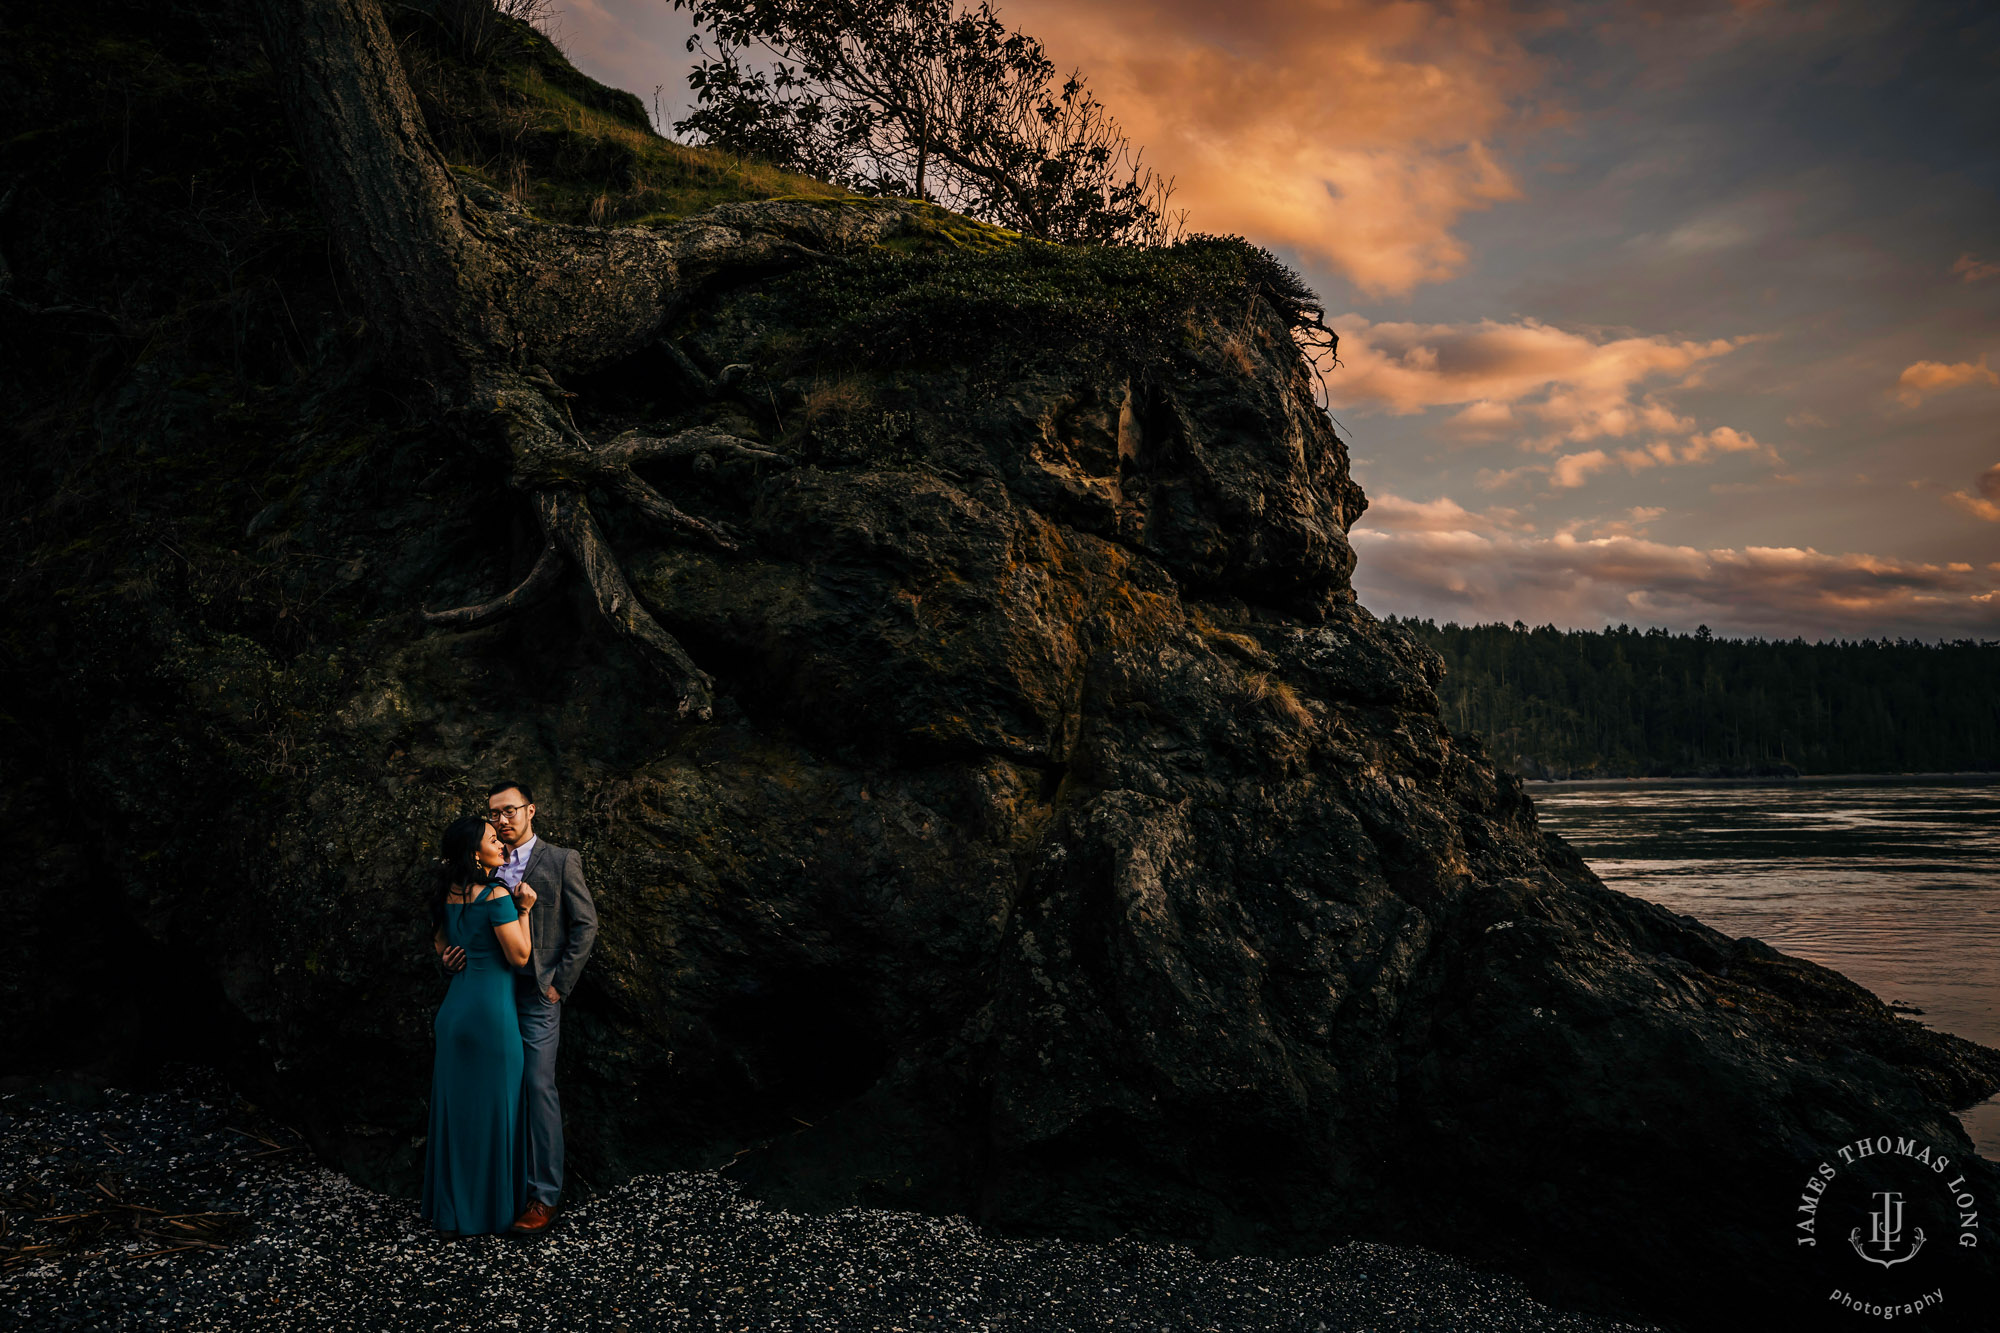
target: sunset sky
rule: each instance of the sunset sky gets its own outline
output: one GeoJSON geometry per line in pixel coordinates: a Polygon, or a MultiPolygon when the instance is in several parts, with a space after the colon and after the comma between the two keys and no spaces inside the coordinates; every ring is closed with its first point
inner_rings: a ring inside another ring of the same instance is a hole
{"type": "MultiPolygon", "coordinates": [[[[1332,403],[1373,506],[1355,530],[1361,600],[1376,612],[1598,628],[1610,622],[1772,637],[2000,637],[2000,8],[1987,3],[1718,2],[1503,5],[1271,0],[1016,0],[999,11],[1082,72],[1157,168],[1174,177],[1189,230],[1241,234],[1286,258],[1321,292],[1342,347],[1332,403]]],[[[660,103],[668,122],[686,113],[687,20],[664,0],[562,0],[557,39],[587,73],[660,103]]]]}

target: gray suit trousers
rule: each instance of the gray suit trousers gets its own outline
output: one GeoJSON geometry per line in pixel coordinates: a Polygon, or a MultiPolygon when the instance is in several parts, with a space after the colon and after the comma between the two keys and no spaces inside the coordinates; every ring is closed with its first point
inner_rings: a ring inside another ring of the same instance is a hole
{"type": "Polygon", "coordinates": [[[524,1048],[523,1088],[526,1191],[528,1198],[553,1207],[559,1202],[563,1176],[563,1142],[560,1100],[555,1082],[562,1004],[549,1001],[532,989],[532,982],[523,981],[516,987],[516,1005],[524,1048]]]}
{"type": "Polygon", "coordinates": [[[529,916],[534,951],[528,966],[516,972],[516,1004],[524,1046],[524,1090],[527,1196],[552,1207],[559,1201],[563,1178],[563,1132],[556,1069],[563,1003],[548,1001],[541,992],[551,984],[567,1001],[593,946],[598,927],[594,903],[584,881],[580,854],[543,841],[538,841],[523,875],[538,896],[529,916]]]}

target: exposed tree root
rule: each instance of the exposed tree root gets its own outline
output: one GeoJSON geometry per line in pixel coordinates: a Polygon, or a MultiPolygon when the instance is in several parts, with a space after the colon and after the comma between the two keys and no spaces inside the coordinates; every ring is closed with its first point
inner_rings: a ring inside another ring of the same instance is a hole
{"type": "MultiPolygon", "coordinates": [[[[559,404],[571,395],[555,378],[611,365],[657,343],[675,312],[706,289],[878,241],[920,223],[922,206],[887,200],[731,204],[667,227],[599,228],[538,222],[503,194],[451,170],[427,135],[376,0],[259,0],[268,51],[314,188],[383,349],[408,367],[465,388],[477,429],[500,428],[513,463],[510,485],[533,498],[547,545],[525,581],[491,601],[423,615],[433,627],[464,630],[514,613],[551,594],[571,567],[581,574],[603,619],[662,670],[682,716],[709,717],[712,682],[640,603],[591,513],[586,495],[595,487],[675,536],[722,552],[737,551],[743,540],[725,524],[687,513],[633,470],[637,463],[705,455],[783,466],[780,454],[704,429],[657,438],[631,433],[594,445],[559,404]]],[[[700,370],[670,348],[684,379],[712,388],[700,370]]]]}
{"type": "Polygon", "coordinates": [[[690,515],[679,509],[652,487],[628,471],[622,471],[607,480],[619,496],[648,518],[669,531],[684,534],[713,550],[733,552],[740,550],[740,543],[727,525],[690,515]]]}
{"type": "Polygon", "coordinates": [[[665,678],[680,715],[702,719],[711,717],[713,681],[642,605],[595,520],[583,491],[592,485],[611,493],[663,528],[718,551],[739,551],[742,539],[724,524],[686,513],[634,471],[635,465],[653,461],[721,456],[768,465],[788,465],[783,455],[711,429],[691,429],[661,438],[630,431],[594,447],[549,398],[565,393],[543,369],[523,373],[491,372],[478,378],[473,407],[501,423],[515,464],[510,481],[532,496],[546,545],[529,574],[518,586],[490,601],[423,615],[427,624],[448,629],[469,629],[526,609],[554,592],[570,567],[580,573],[605,624],[641,650],[665,678]]]}
{"type": "Polygon", "coordinates": [[[666,678],[678,715],[707,721],[712,715],[712,678],[695,665],[677,641],[657,624],[629,586],[619,560],[604,540],[582,496],[572,493],[555,492],[536,497],[551,504],[553,529],[564,550],[584,578],[602,618],[613,630],[642,649],[666,678]]]}
{"type": "Polygon", "coordinates": [[[730,435],[703,428],[682,430],[669,437],[650,437],[631,431],[616,437],[602,445],[599,456],[626,466],[651,461],[722,455],[750,462],[768,463],[789,466],[789,460],[785,455],[730,435]]]}
{"type": "Polygon", "coordinates": [[[460,607],[440,612],[422,612],[422,618],[428,624],[439,628],[463,630],[480,626],[533,606],[544,600],[560,586],[565,567],[559,545],[550,538],[525,579],[512,590],[485,603],[460,607]]]}

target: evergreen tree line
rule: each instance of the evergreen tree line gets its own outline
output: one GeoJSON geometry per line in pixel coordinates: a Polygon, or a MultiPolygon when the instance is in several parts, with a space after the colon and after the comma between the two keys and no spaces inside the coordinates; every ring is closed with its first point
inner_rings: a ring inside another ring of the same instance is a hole
{"type": "Polygon", "coordinates": [[[1703,626],[1691,635],[1618,626],[1599,632],[1496,624],[1464,626],[1390,616],[1388,620],[1440,653],[1448,668],[1438,692],[1450,728],[1481,737],[1499,762],[1529,777],[1707,776],[1984,771],[2000,769],[2000,643],[1965,640],[1942,643],[1878,640],[1819,642],[1720,639],[1703,626]]]}

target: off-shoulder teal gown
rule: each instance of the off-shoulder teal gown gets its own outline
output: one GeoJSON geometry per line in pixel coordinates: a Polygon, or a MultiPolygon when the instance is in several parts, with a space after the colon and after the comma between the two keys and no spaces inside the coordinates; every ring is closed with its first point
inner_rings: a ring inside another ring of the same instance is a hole
{"type": "Polygon", "coordinates": [[[435,1060],[422,1201],[422,1218],[439,1229],[466,1235],[504,1233],[525,1206],[523,1083],[524,1052],[514,997],[514,980],[491,928],[519,918],[513,899],[502,887],[491,897],[467,904],[445,903],[445,942],[465,949],[465,967],[453,975],[435,1019],[435,1060]]]}

